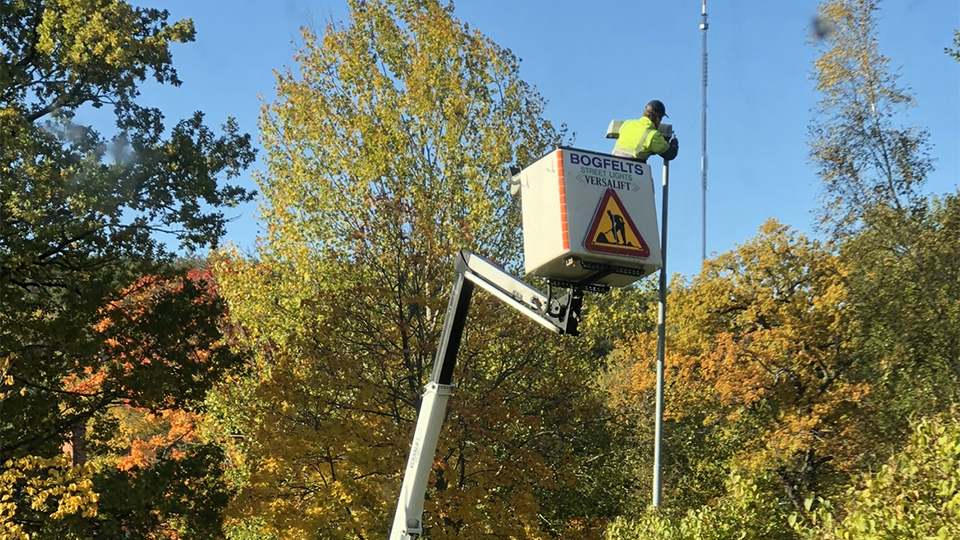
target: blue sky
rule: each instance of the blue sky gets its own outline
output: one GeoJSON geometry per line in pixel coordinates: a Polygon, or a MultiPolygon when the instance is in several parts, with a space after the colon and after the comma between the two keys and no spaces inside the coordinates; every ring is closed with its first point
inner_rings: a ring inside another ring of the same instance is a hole
{"type": "MultiPolygon", "coordinates": [[[[701,0],[675,0],[654,2],[494,0],[458,0],[456,16],[522,58],[521,74],[549,103],[545,116],[555,123],[565,123],[576,136],[575,147],[607,152],[613,147],[603,136],[610,119],[637,117],[648,99],[662,99],[681,142],[680,156],[670,165],[669,234],[669,272],[689,275],[699,272],[701,257],[701,30],[701,0]]],[[[817,1],[707,0],[709,21],[707,253],[723,253],[753,237],[770,216],[812,235],[812,211],[816,209],[820,185],[808,160],[807,130],[818,96],[809,77],[817,51],[806,42],[817,1]]],[[[173,47],[175,67],[184,83],[180,88],[147,88],[142,103],[162,108],[170,125],[198,110],[206,112],[208,124],[219,125],[231,114],[238,119],[241,129],[256,136],[261,100],[275,100],[275,71],[290,67],[303,25],[323,28],[326,19],[347,20],[346,0],[203,0],[161,0],[135,3],[169,10],[173,19],[194,18],[197,41],[173,47]]],[[[918,105],[908,111],[904,122],[930,129],[936,162],[927,187],[932,194],[957,190],[960,176],[960,64],[943,53],[960,23],[960,4],[955,0],[888,0],[881,4],[879,32],[880,50],[900,72],[900,83],[914,91],[918,105]]],[[[239,219],[229,225],[228,240],[252,252],[258,232],[255,203],[230,212],[239,219]]],[[[661,166],[654,158],[658,203],[661,166]]],[[[256,188],[248,172],[239,183],[256,188]]]]}

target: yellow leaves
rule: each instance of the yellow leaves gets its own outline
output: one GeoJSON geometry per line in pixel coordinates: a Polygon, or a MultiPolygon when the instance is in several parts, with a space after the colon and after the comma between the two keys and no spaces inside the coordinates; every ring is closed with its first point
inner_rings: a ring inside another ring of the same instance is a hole
{"type": "MultiPolygon", "coordinates": [[[[0,404],[13,392],[13,389],[5,389],[2,387],[11,387],[15,385],[15,379],[10,373],[11,367],[16,357],[13,353],[0,357],[0,404]]],[[[20,391],[22,394],[25,389],[23,386],[20,391]]]]}
{"type": "MultiPolygon", "coordinates": [[[[521,81],[506,52],[465,29],[446,6],[434,2],[374,1],[355,3],[350,26],[331,24],[322,39],[308,32],[296,57],[299,73],[279,76],[277,102],[264,106],[263,135],[268,170],[260,176],[267,233],[253,261],[233,253],[223,253],[214,266],[232,317],[243,328],[242,341],[255,355],[249,374],[222,392],[234,405],[228,415],[245,437],[241,451],[250,475],[230,510],[234,516],[264,516],[268,529],[286,538],[311,534],[340,539],[387,529],[421,393],[434,356],[451,275],[450,256],[457,248],[479,246],[492,258],[514,259],[519,250],[519,213],[500,181],[505,164],[528,162],[554,141],[555,130],[539,117],[543,101],[521,81]]],[[[532,537],[538,528],[535,489],[555,489],[562,468],[572,478],[575,465],[561,458],[578,423],[549,420],[577,413],[578,400],[588,393],[581,357],[572,359],[553,340],[531,341],[493,303],[475,300],[471,331],[464,348],[463,375],[431,483],[428,512],[437,540],[454,536],[457,528],[436,517],[443,514],[470,533],[495,522],[515,537],[532,537]],[[553,373],[545,382],[540,369],[553,373]]]]}
{"type": "Polygon", "coordinates": [[[49,519],[64,519],[69,516],[78,515],[85,518],[96,517],[99,494],[95,492],[92,479],[93,470],[90,465],[72,466],[66,456],[62,455],[54,458],[31,456],[5,462],[0,477],[0,530],[5,538],[27,538],[23,528],[15,523],[19,514],[33,515],[37,512],[48,515],[49,519]],[[20,494],[15,498],[11,496],[14,492],[20,494]]]}
{"type": "Polygon", "coordinates": [[[515,219],[515,212],[497,216],[508,203],[499,182],[493,182],[506,163],[529,158],[514,156],[513,145],[545,147],[543,142],[523,141],[530,136],[548,139],[552,131],[533,127],[535,106],[525,106],[539,97],[515,90],[516,73],[506,72],[490,77],[501,51],[465,31],[446,9],[432,3],[402,8],[403,14],[390,13],[392,3],[367,3],[350,27],[329,26],[320,46],[312,35],[301,53],[302,79],[286,76],[278,90],[280,103],[266,106],[264,137],[271,174],[261,186],[269,206],[265,214],[273,245],[288,251],[308,241],[306,230],[318,242],[339,250],[352,249],[346,241],[361,224],[375,240],[356,253],[382,251],[384,231],[406,226],[424,245],[442,235],[440,249],[449,253],[453,248],[498,239],[506,216],[515,219]],[[512,92],[502,96],[491,95],[486,86],[495,80],[512,92]],[[499,117],[496,110],[511,110],[512,117],[499,117]],[[412,202],[413,209],[389,202],[412,202]],[[416,215],[424,207],[428,220],[416,215]]]}
{"type": "MultiPolygon", "coordinates": [[[[872,390],[868,383],[850,380],[857,334],[846,270],[838,257],[820,245],[771,220],[762,227],[759,235],[742,246],[705,263],[703,271],[688,284],[675,285],[669,299],[668,339],[666,349],[666,418],[710,429],[712,440],[732,445],[738,466],[760,470],[792,470],[806,454],[831,459],[833,470],[851,470],[869,442],[865,429],[857,428],[849,415],[872,390]]],[[[624,343],[623,355],[637,359],[628,378],[615,387],[617,393],[626,391],[639,401],[650,400],[655,384],[656,333],[650,330],[624,343]]]]}
{"type": "MultiPolygon", "coordinates": [[[[96,3],[61,0],[50,4],[43,12],[43,19],[39,27],[38,51],[56,57],[58,62],[79,72],[101,71],[100,80],[112,77],[106,74],[114,71],[113,77],[118,77],[117,73],[128,70],[143,77],[145,66],[169,60],[167,49],[169,41],[185,42],[193,39],[194,30],[191,20],[180,21],[167,25],[165,13],[146,14],[136,11],[126,2],[113,1],[96,3]],[[163,23],[158,25],[157,18],[163,23]]],[[[163,78],[165,66],[155,65],[159,78],[163,78]]]]}
{"type": "Polygon", "coordinates": [[[923,130],[894,124],[913,100],[913,96],[898,85],[898,74],[889,70],[889,58],[880,54],[877,36],[877,2],[843,0],[828,0],[820,5],[820,19],[832,29],[818,45],[823,49],[820,58],[814,63],[816,87],[824,96],[819,105],[817,123],[810,127],[811,160],[817,164],[824,189],[822,200],[825,204],[819,212],[821,222],[836,238],[843,238],[858,230],[889,230],[896,236],[908,220],[912,210],[923,203],[926,195],[921,188],[927,173],[933,167],[929,155],[931,150],[923,130]],[[883,215],[891,212],[899,214],[892,225],[882,225],[883,215]]]}

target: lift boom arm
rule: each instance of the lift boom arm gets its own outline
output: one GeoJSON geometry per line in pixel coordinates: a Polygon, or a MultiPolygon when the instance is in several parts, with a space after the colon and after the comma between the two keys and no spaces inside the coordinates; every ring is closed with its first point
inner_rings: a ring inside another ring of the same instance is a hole
{"type": "Polygon", "coordinates": [[[577,329],[583,298],[583,288],[573,285],[563,297],[556,299],[542,293],[478,255],[464,249],[458,253],[455,265],[456,272],[430,382],[425,389],[396,512],[389,540],[415,540],[423,534],[422,518],[425,493],[448,401],[453,389],[452,375],[474,286],[479,286],[504,302],[552,331],[562,334],[578,335],[577,329]]]}

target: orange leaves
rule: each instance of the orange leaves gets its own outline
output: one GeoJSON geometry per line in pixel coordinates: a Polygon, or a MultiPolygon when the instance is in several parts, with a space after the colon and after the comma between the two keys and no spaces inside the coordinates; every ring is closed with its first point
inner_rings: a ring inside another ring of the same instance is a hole
{"type": "Polygon", "coordinates": [[[121,470],[144,469],[161,459],[179,459],[185,456],[184,448],[190,444],[200,442],[195,430],[199,415],[181,410],[163,410],[158,414],[139,412],[127,407],[128,413],[124,416],[126,423],[120,427],[132,437],[130,444],[130,453],[119,460],[117,467],[121,470]],[[144,434],[157,431],[161,432],[143,439],[144,434]]]}
{"type": "MultiPolygon", "coordinates": [[[[855,355],[856,330],[844,268],[838,257],[816,242],[796,234],[772,220],[763,226],[758,236],[737,249],[705,263],[703,272],[687,284],[676,286],[669,299],[666,371],[666,415],[675,421],[700,423],[730,441],[737,441],[737,463],[748,468],[786,471],[809,466],[807,480],[817,479],[817,467],[829,460],[836,469],[847,470],[857,456],[858,448],[867,442],[853,425],[849,413],[871,389],[868,383],[851,379],[855,355]],[[849,436],[860,440],[852,445],[849,436]]],[[[628,353],[637,359],[627,386],[639,399],[650,395],[655,385],[654,370],[656,334],[648,331],[626,343],[628,353]]]]}
{"type": "Polygon", "coordinates": [[[102,384],[106,379],[108,375],[106,371],[100,370],[94,372],[94,368],[90,366],[85,366],[81,373],[72,373],[63,379],[63,386],[65,391],[80,394],[93,394],[99,391],[102,384]]]}
{"type": "MultiPolygon", "coordinates": [[[[90,396],[104,392],[105,387],[117,391],[118,380],[134,376],[138,368],[158,362],[169,369],[173,365],[156,346],[154,335],[156,331],[149,323],[153,311],[157,309],[171,309],[163,304],[173,297],[184,293],[185,282],[191,283],[200,294],[194,294],[190,302],[205,308],[213,307],[217,297],[217,289],[210,271],[193,269],[186,272],[185,281],[175,279],[166,280],[156,276],[143,276],[121,292],[121,298],[109,302],[106,306],[99,309],[100,320],[91,326],[100,341],[100,353],[96,360],[87,360],[86,365],[77,360],[74,364],[76,369],[61,379],[65,391],[81,395],[90,396]]],[[[212,353],[181,328],[184,338],[175,340],[178,344],[185,340],[197,345],[190,358],[200,364],[208,363],[212,353]]]]}

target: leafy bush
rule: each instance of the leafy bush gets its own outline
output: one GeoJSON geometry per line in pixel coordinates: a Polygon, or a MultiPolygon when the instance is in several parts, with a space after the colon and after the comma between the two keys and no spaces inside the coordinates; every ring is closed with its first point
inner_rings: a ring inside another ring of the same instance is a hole
{"type": "Polygon", "coordinates": [[[895,455],[875,474],[866,475],[848,491],[848,500],[839,512],[830,501],[819,500],[820,507],[814,511],[810,522],[798,522],[795,516],[790,518],[807,539],[928,539],[947,540],[960,538],[960,417],[955,410],[952,414],[922,419],[916,425],[908,445],[899,453],[895,455]]]}
{"type": "Polygon", "coordinates": [[[787,512],[788,504],[768,495],[769,490],[762,488],[759,482],[733,473],[728,479],[726,494],[709,504],[680,516],[652,509],[638,520],[619,520],[612,524],[607,532],[607,540],[790,540],[798,538],[797,533],[789,527],[787,512]]]}

